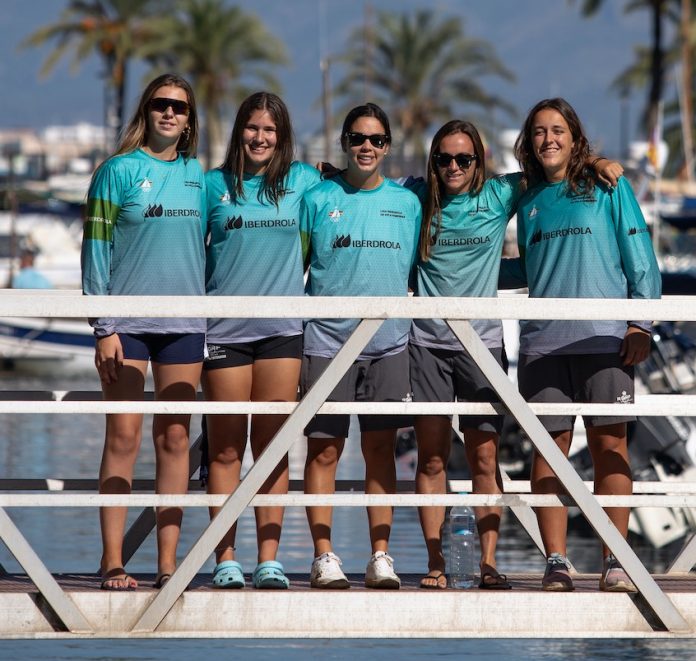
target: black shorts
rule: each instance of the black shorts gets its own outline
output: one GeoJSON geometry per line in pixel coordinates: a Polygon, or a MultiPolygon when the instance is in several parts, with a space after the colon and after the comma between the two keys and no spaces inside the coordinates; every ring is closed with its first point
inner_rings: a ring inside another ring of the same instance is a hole
{"type": "MultiPolygon", "coordinates": [[[[438,349],[411,344],[409,348],[410,354],[410,371],[414,402],[451,402],[455,400],[473,402],[500,402],[499,397],[477,365],[467,351],[438,349]]],[[[504,415],[459,415],[459,430],[470,429],[500,433],[503,427],[504,415]]],[[[503,348],[494,348],[489,350],[498,363],[507,372],[507,358],[503,348]]]]}
{"type": "Polygon", "coordinates": [[[286,358],[292,358],[300,360],[302,356],[302,335],[295,335],[291,336],[278,336],[256,340],[251,342],[230,344],[208,344],[203,369],[208,370],[245,366],[253,364],[256,360],[286,358]]]}
{"type": "Polygon", "coordinates": [[[177,334],[158,334],[152,333],[136,334],[118,333],[123,351],[124,359],[151,361],[160,364],[190,364],[202,362],[204,354],[205,334],[201,333],[177,334]]]}
{"type": "MultiPolygon", "coordinates": [[[[539,356],[521,354],[519,358],[518,379],[520,393],[529,402],[634,403],[634,370],[632,366],[624,366],[618,353],[602,354],[556,355],[539,356]]],[[[548,432],[568,431],[573,429],[576,416],[568,415],[538,417],[548,432]]],[[[594,427],[635,421],[635,416],[618,416],[582,416],[586,427],[594,427]]]]}
{"type": "MultiPolygon", "coordinates": [[[[329,396],[326,401],[359,401],[372,402],[411,401],[409,378],[409,352],[405,349],[399,353],[373,359],[355,361],[329,396]]],[[[345,438],[349,433],[350,415],[316,415],[305,428],[305,435],[309,438],[345,438]]],[[[373,415],[358,415],[361,431],[378,431],[408,426],[412,426],[412,416],[386,415],[373,415]]],[[[303,397],[325,370],[332,359],[320,356],[305,355],[303,359],[300,386],[301,394],[303,397]]]]}

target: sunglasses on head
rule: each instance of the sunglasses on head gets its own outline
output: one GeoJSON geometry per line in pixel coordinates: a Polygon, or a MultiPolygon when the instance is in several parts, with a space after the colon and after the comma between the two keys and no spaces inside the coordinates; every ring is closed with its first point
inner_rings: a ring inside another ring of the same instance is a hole
{"type": "Polygon", "coordinates": [[[157,97],[151,99],[149,102],[150,109],[163,114],[170,106],[175,115],[189,115],[189,104],[185,101],[163,97],[157,97]]]}
{"type": "Polygon", "coordinates": [[[436,165],[441,168],[445,168],[449,166],[453,159],[459,168],[468,169],[473,162],[477,160],[477,156],[469,154],[461,153],[454,155],[444,152],[438,152],[433,155],[433,159],[436,165]]]}
{"type": "Polygon", "coordinates": [[[382,149],[389,141],[389,137],[384,134],[373,134],[369,135],[355,132],[348,132],[345,134],[348,143],[351,147],[362,146],[367,139],[375,148],[382,149]]]}

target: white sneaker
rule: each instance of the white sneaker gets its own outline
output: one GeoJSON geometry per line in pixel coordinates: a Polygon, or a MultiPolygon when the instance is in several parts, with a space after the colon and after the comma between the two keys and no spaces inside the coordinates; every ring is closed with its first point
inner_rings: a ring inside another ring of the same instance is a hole
{"type": "Polygon", "coordinates": [[[393,558],[383,551],[380,551],[373,554],[366,568],[365,583],[366,587],[370,588],[391,589],[399,589],[401,584],[400,580],[393,569],[393,558]]]}
{"type": "Polygon", "coordinates": [[[310,578],[310,585],[312,588],[335,589],[346,589],[350,587],[348,580],[340,567],[342,563],[339,557],[332,552],[327,552],[314,559],[311,569],[310,578]]]}

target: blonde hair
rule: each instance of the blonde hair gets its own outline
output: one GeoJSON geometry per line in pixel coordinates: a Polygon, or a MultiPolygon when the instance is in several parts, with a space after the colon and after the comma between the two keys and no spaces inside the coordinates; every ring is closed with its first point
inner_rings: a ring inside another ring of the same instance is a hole
{"type": "Polygon", "coordinates": [[[135,151],[147,143],[148,139],[148,109],[149,103],[158,89],[165,86],[174,86],[183,89],[186,93],[189,106],[188,127],[182,134],[177,145],[177,151],[186,158],[195,157],[197,151],[199,130],[194,93],[189,83],[183,78],[176,74],[168,73],[160,76],[151,81],[143,92],[137,107],[130,121],[122,133],[114,156],[135,151]]]}

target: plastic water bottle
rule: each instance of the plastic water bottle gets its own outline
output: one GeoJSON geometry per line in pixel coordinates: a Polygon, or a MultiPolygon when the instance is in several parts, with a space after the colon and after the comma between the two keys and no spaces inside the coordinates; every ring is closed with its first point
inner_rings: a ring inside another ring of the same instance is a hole
{"type": "Polygon", "coordinates": [[[475,516],[473,510],[467,506],[454,506],[450,512],[450,567],[449,574],[451,587],[463,589],[473,587],[474,583],[475,561],[475,516]]]}

